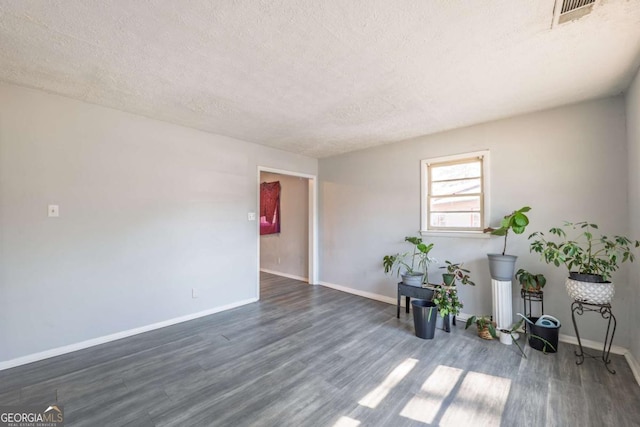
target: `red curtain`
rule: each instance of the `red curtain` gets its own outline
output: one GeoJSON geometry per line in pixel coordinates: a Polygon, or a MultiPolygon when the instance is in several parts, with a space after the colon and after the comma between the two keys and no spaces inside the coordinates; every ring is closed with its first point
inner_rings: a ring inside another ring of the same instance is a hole
{"type": "Polygon", "coordinates": [[[281,187],[279,181],[268,183],[262,183],[260,187],[260,235],[280,233],[280,191],[281,187]]]}

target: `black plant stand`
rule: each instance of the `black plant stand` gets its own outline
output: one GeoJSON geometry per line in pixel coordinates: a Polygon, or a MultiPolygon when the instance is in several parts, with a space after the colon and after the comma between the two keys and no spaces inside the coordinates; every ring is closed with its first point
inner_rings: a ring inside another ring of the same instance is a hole
{"type": "MultiPolygon", "coordinates": [[[[401,298],[404,294],[406,298],[405,307],[406,313],[410,313],[410,298],[416,298],[430,301],[433,297],[435,290],[438,285],[433,285],[431,284],[427,287],[419,287],[407,285],[399,281],[397,289],[397,318],[400,318],[401,298]]],[[[443,330],[449,333],[451,329],[450,320],[453,325],[456,326],[456,316],[452,316],[448,315],[443,319],[443,330]]]]}
{"type": "MultiPolygon", "coordinates": [[[[544,313],[543,291],[528,291],[521,288],[521,297],[523,300],[523,309],[525,317],[529,318],[532,317],[532,302],[538,302],[542,305],[540,309],[541,311],[540,315],[541,317],[544,313]]],[[[527,322],[524,322],[524,331],[526,335],[527,329],[527,322]]]]}
{"type": "Polygon", "coordinates": [[[611,361],[609,357],[612,344],[615,333],[617,323],[610,304],[592,304],[576,300],[571,304],[572,315],[572,319],[579,347],[579,351],[574,352],[578,359],[575,364],[580,365],[584,362],[585,356],[595,359],[601,358],[606,368],[612,375],[617,372],[609,367],[611,361]],[[608,320],[608,324],[601,357],[588,354],[584,352],[577,326],[575,315],[583,315],[584,312],[599,312],[602,318],[608,320]],[[613,329],[611,327],[613,320],[613,329]]]}

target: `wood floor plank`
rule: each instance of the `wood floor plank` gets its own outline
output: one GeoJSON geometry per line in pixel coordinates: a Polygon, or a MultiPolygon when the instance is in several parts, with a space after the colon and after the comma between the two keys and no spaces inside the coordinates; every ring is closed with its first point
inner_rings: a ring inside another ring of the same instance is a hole
{"type": "Polygon", "coordinates": [[[402,312],[398,320],[395,306],[262,272],[260,301],[230,310],[51,359],[0,372],[0,405],[26,403],[38,404],[56,401],[65,405],[66,421],[68,426],[320,426],[351,425],[370,426],[487,425],[540,427],[573,425],[592,426],[613,425],[617,426],[636,425],[640,415],[640,390],[624,357],[612,355],[612,367],[619,372],[615,375],[608,374],[601,362],[589,359],[581,366],[575,365],[574,346],[560,343],[557,353],[546,355],[525,346],[527,358],[521,357],[516,347],[479,339],[473,330],[465,330],[460,324],[449,333],[437,329],[434,340],[415,338],[412,315],[402,312]]]}
{"type": "Polygon", "coordinates": [[[549,384],[546,378],[526,375],[518,377],[512,381],[506,406],[501,418],[501,426],[506,427],[520,426],[521,427],[530,427],[545,426],[547,417],[547,397],[549,393],[549,384]]]}

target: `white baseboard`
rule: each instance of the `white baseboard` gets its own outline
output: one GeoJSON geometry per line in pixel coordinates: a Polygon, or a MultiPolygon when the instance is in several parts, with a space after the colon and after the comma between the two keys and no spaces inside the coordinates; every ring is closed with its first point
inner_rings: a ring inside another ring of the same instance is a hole
{"type": "MultiPolygon", "coordinates": [[[[338,285],[326,282],[320,282],[320,285],[333,289],[344,292],[359,296],[378,301],[387,303],[393,305],[397,305],[397,297],[395,298],[382,295],[365,291],[355,289],[340,285],[338,285]]],[[[456,319],[465,322],[472,315],[464,313],[460,313],[456,317],[456,319]]],[[[404,296],[401,300],[401,307],[405,307],[405,300],[404,296]]]]}
{"type": "Polygon", "coordinates": [[[309,282],[308,278],[303,277],[286,273],[276,271],[267,269],[260,268],[260,271],[263,272],[288,278],[305,282],[309,282]]]}
{"type": "Polygon", "coordinates": [[[640,366],[635,358],[629,350],[628,352],[624,354],[625,358],[631,369],[636,380],[636,381],[640,386],[640,366]]]}
{"type": "MultiPolygon", "coordinates": [[[[585,348],[593,349],[602,351],[604,344],[600,342],[595,341],[586,339],[581,339],[582,346],[585,348]]],[[[578,344],[577,338],[569,335],[559,334],[559,341],[562,342],[575,345],[579,345],[578,344]]],[[[624,355],[630,351],[623,347],[615,345],[611,345],[611,353],[619,355],[624,355]]]]}
{"type": "Polygon", "coordinates": [[[465,323],[469,318],[473,316],[473,315],[461,312],[456,316],[456,320],[465,323]]]}
{"type": "MultiPolygon", "coordinates": [[[[359,296],[378,301],[383,302],[394,305],[398,304],[397,303],[397,298],[390,297],[382,295],[360,290],[355,289],[340,285],[338,285],[326,282],[320,281],[319,284],[326,287],[359,296]]],[[[403,301],[400,302],[403,303],[403,301]]]]}
{"type": "Polygon", "coordinates": [[[131,336],[191,320],[231,309],[258,301],[258,298],[252,298],[219,307],[175,318],[136,328],[68,345],[20,357],[6,361],[0,362],[0,371],[26,364],[46,359],[106,343],[131,336]]]}

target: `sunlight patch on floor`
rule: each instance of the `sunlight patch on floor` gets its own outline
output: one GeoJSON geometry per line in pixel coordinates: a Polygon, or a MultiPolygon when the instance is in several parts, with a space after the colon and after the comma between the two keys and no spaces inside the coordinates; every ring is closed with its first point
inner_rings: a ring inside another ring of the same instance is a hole
{"type": "Polygon", "coordinates": [[[474,372],[468,372],[465,377],[454,399],[448,407],[439,424],[442,427],[457,427],[468,424],[472,420],[474,425],[490,427],[491,426],[500,426],[502,415],[509,393],[511,383],[510,379],[474,372]]]}
{"type": "Polygon", "coordinates": [[[372,409],[376,408],[379,404],[398,383],[413,369],[418,362],[418,360],[412,358],[408,358],[395,368],[385,379],[382,383],[358,402],[358,404],[372,409]]]}
{"type": "Polygon", "coordinates": [[[401,411],[400,415],[413,420],[430,424],[434,421],[444,401],[452,391],[456,385],[464,371],[460,369],[439,365],[422,385],[419,393],[410,400],[401,411]]]}
{"type": "Polygon", "coordinates": [[[360,421],[351,418],[346,416],[341,416],[339,420],[332,426],[335,427],[356,427],[360,425],[360,421]]]}

